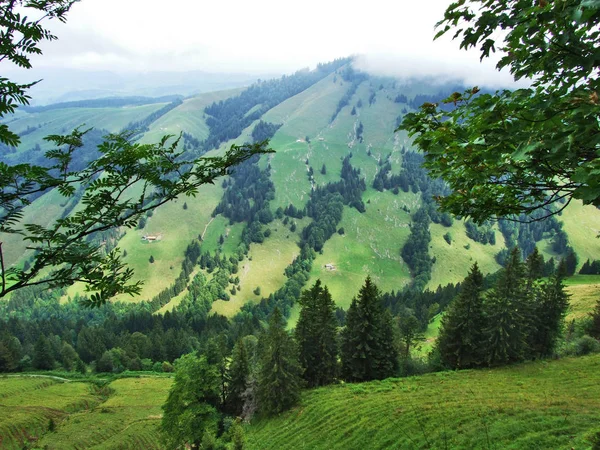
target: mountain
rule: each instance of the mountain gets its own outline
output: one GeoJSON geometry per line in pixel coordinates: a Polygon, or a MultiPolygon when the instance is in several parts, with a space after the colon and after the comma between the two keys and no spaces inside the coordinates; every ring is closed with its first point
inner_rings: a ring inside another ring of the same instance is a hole
{"type": "MultiPolygon", "coordinates": [[[[274,188],[266,207],[275,217],[259,226],[270,235],[249,245],[239,264],[239,282],[229,284],[225,290],[235,292],[213,303],[213,311],[231,317],[248,301],[256,302],[278,291],[289,278],[285,270],[300,253],[299,243],[315,240],[304,231],[312,222],[317,235],[324,226],[317,216],[317,188],[338,190],[344,198],[346,187],[332,186],[341,180],[345,163],[361,173],[348,176],[364,180],[364,186],[342,200],[341,220],[328,219],[335,233],[317,238],[324,242],[312,246],[317,252],[308,272],[307,284],[321,278],[338,305],[346,309],[368,274],[383,291],[399,291],[419,277],[418,258],[429,261],[430,274],[421,274],[424,285],[430,289],[462,280],[475,260],[484,273],[498,271],[506,245],[537,246],[545,258],[562,258],[570,245],[579,257],[579,266],[588,259],[600,259],[600,241],[596,238],[600,212],[595,208],[575,202],[561,215],[541,225],[486,224],[481,228],[457,218],[445,218],[436,213],[430,198],[433,191],[444,188],[431,180],[427,181],[418,165],[419,156],[404,133],[394,131],[401,117],[424,102],[440,100],[462,86],[431,84],[423,80],[401,80],[370,75],[353,69],[346,59],[326,65],[277,79],[257,82],[250,87],[208,92],[183,99],[175,98],[122,100],[123,105],[115,105],[113,100],[72,103],[48,109],[21,110],[4,121],[23,137],[19,149],[3,149],[2,159],[11,162],[37,160],[48,145],[42,138],[49,133],[64,133],[84,123],[100,131],[90,137],[87,155],[93,157],[93,145],[103,134],[143,123],[142,142],[154,142],[164,135],[185,132],[184,145],[189,152],[219,154],[233,143],[247,142],[266,132],[276,153],[264,157],[255,166],[267,174],[274,188]],[[413,243],[417,211],[426,210],[433,222],[427,225],[431,239],[423,241],[415,261],[407,261],[406,243],[413,243]],[[277,214],[277,210],[289,211],[290,206],[299,212],[311,205],[315,213],[277,214]]],[[[201,251],[219,251],[227,257],[237,254],[248,232],[248,217],[237,218],[213,213],[227,192],[236,194],[235,174],[221,184],[203,187],[198,197],[182,199],[162,207],[145,219],[144,229],[122,230],[110,240],[128,253],[125,259],[145,283],[141,296],[132,301],[149,300],[173,284],[178,277],[186,248],[192,241],[201,242],[201,251]],[[160,235],[161,240],[150,243],[141,239],[145,235],[160,235]]],[[[43,225],[75,207],[53,191],[37,199],[27,210],[25,217],[43,225]]],[[[4,238],[7,262],[14,264],[24,260],[25,244],[12,237],[4,238]]],[[[171,310],[187,294],[183,289],[161,311],[171,310]]],[[[70,298],[84,291],[76,285],[68,290],[70,298]]]]}
{"type": "Polygon", "coordinates": [[[195,71],[131,72],[91,71],[73,69],[51,68],[36,68],[29,70],[10,69],[5,75],[18,82],[27,83],[37,80],[42,80],[29,91],[33,105],[42,105],[63,102],[120,96],[142,96],[155,97],[176,94],[187,96],[219,90],[248,86],[260,79],[267,79],[280,76],[277,74],[214,73],[202,71],[195,71]]]}

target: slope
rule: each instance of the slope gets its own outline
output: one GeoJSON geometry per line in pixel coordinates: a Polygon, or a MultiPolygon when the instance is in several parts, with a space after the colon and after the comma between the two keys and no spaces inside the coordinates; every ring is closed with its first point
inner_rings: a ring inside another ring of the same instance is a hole
{"type": "Polygon", "coordinates": [[[600,408],[600,355],[529,363],[503,369],[436,373],[418,377],[395,379],[359,384],[346,384],[306,391],[299,406],[274,418],[257,420],[246,428],[248,447],[252,449],[267,448],[289,449],[300,448],[323,449],[446,448],[461,449],[484,448],[523,449],[556,448],[588,448],[591,435],[599,432],[600,408]]]}

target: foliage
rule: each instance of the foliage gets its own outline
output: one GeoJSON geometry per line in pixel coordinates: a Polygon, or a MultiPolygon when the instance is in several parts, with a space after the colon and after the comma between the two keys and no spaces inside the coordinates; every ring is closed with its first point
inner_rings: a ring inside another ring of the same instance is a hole
{"type": "Polygon", "coordinates": [[[285,329],[285,322],[279,309],[275,308],[269,319],[269,328],[261,338],[260,346],[262,351],[260,371],[258,380],[259,388],[258,393],[259,407],[261,412],[267,415],[277,414],[291,408],[299,401],[302,382],[301,376],[302,370],[298,360],[298,350],[295,342],[285,329]]]}
{"type": "Polygon", "coordinates": [[[482,60],[498,50],[502,53],[497,68],[508,68],[515,78],[531,80],[531,88],[478,95],[478,87],[453,94],[443,102],[455,105],[451,111],[443,110],[438,103],[424,103],[419,112],[406,115],[400,128],[408,131],[426,155],[425,165],[435,177],[441,177],[452,187],[452,193],[439,200],[443,209],[458,215],[471,217],[479,223],[490,217],[502,217],[539,210],[546,215],[553,214],[565,207],[573,197],[587,204],[600,205],[600,176],[598,172],[597,138],[599,129],[597,118],[599,84],[597,51],[600,38],[600,4],[594,1],[578,0],[559,2],[517,0],[509,2],[494,2],[471,0],[452,3],[439,23],[437,37],[453,31],[462,48],[479,47],[482,60]],[[558,209],[548,209],[549,205],[563,199],[568,200],[558,209]],[[501,43],[494,36],[501,29],[501,43]]]}
{"type": "MultiPolygon", "coordinates": [[[[118,293],[136,294],[140,292],[140,283],[129,283],[134,273],[122,263],[119,249],[107,251],[89,239],[96,234],[121,226],[134,227],[144,214],[181,195],[195,195],[201,185],[212,182],[219,176],[227,174],[230,167],[245,160],[254,154],[266,152],[266,143],[231,147],[223,157],[185,160],[177,147],[180,140],[165,136],[156,144],[140,144],[132,141],[133,131],[109,136],[98,147],[99,157],[83,168],[77,169],[78,150],[83,146],[83,137],[89,130],[75,129],[70,135],[48,135],[47,140],[57,147],[45,153],[51,164],[47,167],[27,163],[15,165],[0,163],[0,232],[22,235],[34,252],[33,262],[27,270],[14,267],[6,268],[0,243],[0,269],[2,273],[1,297],[26,286],[42,284],[52,287],[66,286],[78,281],[85,283],[89,291],[97,291],[86,304],[96,307],[118,293]],[[45,227],[31,223],[22,223],[24,209],[34,197],[56,188],[64,198],[71,199],[79,191],[81,209],[45,227]],[[138,193],[130,198],[132,190],[138,193]]],[[[39,45],[42,41],[57,39],[40,24],[47,18],[65,21],[67,12],[75,2],[65,0],[1,2],[3,32],[0,37],[0,60],[7,60],[26,69],[31,68],[30,55],[41,54],[39,45]],[[19,6],[24,6],[26,11],[42,13],[41,19],[32,22],[20,14],[19,6]]],[[[14,112],[16,107],[29,103],[26,91],[32,84],[20,85],[0,77],[0,118],[14,112]]],[[[0,128],[0,143],[16,146],[20,139],[4,123],[0,128]]]]}
{"type": "Polygon", "coordinates": [[[395,375],[398,368],[398,353],[394,341],[394,334],[390,316],[388,312],[384,311],[379,292],[377,287],[368,276],[359,292],[358,298],[354,298],[346,314],[346,324],[341,334],[341,345],[342,377],[349,381],[363,381],[386,378],[395,375]]]}
{"type": "Polygon", "coordinates": [[[335,304],[332,299],[327,286],[322,286],[321,281],[317,280],[311,288],[303,291],[298,302],[300,306],[300,315],[295,330],[295,336],[299,349],[299,361],[304,371],[302,376],[310,387],[326,385],[332,383],[337,377],[338,344],[337,339],[337,320],[335,316],[335,304]]]}
{"type": "Polygon", "coordinates": [[[216,369],[208,363],[204,356],[200,357],[190,354],[179,359],[176,365],[175,379],[163,408],[164,414],[162,420],[161,428],[165,442],[169,448],[180,448],[188,444],[198,446],[202,440],[204,433],[216,432],[219,415],[217,409],[220,397],[219,378],[216,369]]]}
{"type": "Polygon", "coordinates": [[[482,365],[484,361],[481,346],[483,339],[483,331],[485,324],[483,301],[483,276],[479,270],[478,265],[475,263],[461,286],[461,291],[446,311],[443,317],[439,334],[436,345],[440,352],[442,360],[448,367],[461,369],[475,367],[482,365]]]}

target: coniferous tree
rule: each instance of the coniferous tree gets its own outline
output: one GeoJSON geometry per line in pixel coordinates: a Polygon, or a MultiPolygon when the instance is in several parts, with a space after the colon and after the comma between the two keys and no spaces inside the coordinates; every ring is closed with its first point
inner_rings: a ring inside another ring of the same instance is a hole
{"type": "Polygon", "coordinates": [[[313,287],[303,292],[299,300],[301,308],[300,315],[295,331],[295,335],[299,348],[299,361],[304,370],[303,377],[310,387],[326,385],[333,382],[337,375],[337,359],[338,355],[337,336],[337,320],[335,316],[335,306],[327,287],[321,285],[321,281],[317,280],[313,287]]]}
{"type": "Polygon", "coordinates": [[[229,367],[229,381],[227,402],[227,406],[230,412],[235,415],[239,415],[242,413],[243,403],[244,402],[243,395],[247,388],[248,378],[250,375],[250,364],[244,340],[240,339],[235,345],[233,349],[231,363],[229,367]]]}
{"type": "Polygon", "coordinates": [[[590,315],[591,321],[589,325],[588,330],[589,335],[599,340],[600,340],[600,300],[598,300],[595,307],[594,311],[590,315]]]}
{"type": "Polygon", "coordinates": [[[569,295],[565,292],[563,282],[566,271],[565,263],[561,263],[555,274],[551,276],[547,282],[543,284],[536,290],[534,290],[535,298],[533,306],[532,323],[529,330],[529,346],[530,356],[539,357],[546,357],[552,355],[561,332],[565,315],[569,305],[568,299],[569,295]]]}
{"type": "Polygon", "coordinates": [[[572,247],[568,247],[567,250],[567,254],[564,260],[566,265],[566,275],[571,276],[575,274],[578,262],[578,258],[576,253],[575,252],[572,247]]]}
{"type": "Polygon", "coordinates": [[[518,248],[514,248],[511,252],[506,266],[500,276],[496,285],[487,297],[485,304],[487,326],[485,330],[485,342],[484,349],[487,361],[491,365],[500,365],[522,360],[525,356],[531,311],[531,305],[530,298],[525,281],[526,277],[525,267],[520,258],[520,252],[518,248]]]}
{"type": "Polygon", "coordinates": [[[342,377],[350,381],[362,381],[387,378],[394,375],[397,367],[397,351],[395,347],[392,327],[384,313],[378,289],[368,276],[363,286],[360,290],[358,298],[353,299],[352,303],[346,315],[346,326],[342,332],[341,339],[342,377]]]}
{"type": "Polygon", "coordinates": [[[543,257],[535,246],[533,251],[528,257],[526,261],[527,271],[527,275],[528,279],[532,281],[540,278],[544,276],[544,268],[545,262],[543,257]]]}
{"type": "Polygon", "coordinates": [[[443,362],[450,367],[456,369],[475,367],[482,365],[484,360],[481,350],[481,346],[484,340],[483,331],[485,327],[485,321],[483,301],[483,276],[476,262],[472,267],[468,275],[462,284],[460,293],[453,301],[448,308],[442,319],[437,345],[443,362]]]}
{"type": "Polygon", "coordinates": [[[40,370],[52,370],[54,365],[55,360],[49,341],[41,334],[34,347],[34,354],[32,363],[34,368],[40,370]]]}
{"type": "Polygon", "coordinates": [[[262,350],[261,365],[258,382],[258,391],[259,409],[266,414],[275,414],[286,410],[293,406],[299,401],[302,382],[302,370],[298,360],[298,350],[295,342],[285,329],[285,321],[278,307],[276,307],[270,317],[268,330],[262,337],[261,346],[262,350]]]}

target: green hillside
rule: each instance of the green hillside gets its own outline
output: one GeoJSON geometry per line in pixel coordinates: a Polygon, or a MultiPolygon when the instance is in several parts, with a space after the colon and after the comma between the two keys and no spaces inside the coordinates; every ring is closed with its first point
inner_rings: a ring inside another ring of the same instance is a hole
{"type": "Polygon", "coordinates": [[[0,447],[7,450],[24,448],[63,449],[89,448],[100,449],[158,449],[162,447],[158,430],[162,413],[161,409],[172,381],[166,377],[127,378],[117,380],[101,388],[87,382],[70,382],[50,377],[23,377],[0,377],[0,447]]]}
{"type": "Polygon", "coordinates": [[[590,448],[590,435],[600,432],[600,355],[581,358],[523,364],[503,369],[444,372],[417,377],[379,381],[360,384],[346,384],[306,391],[299,406],[275,418],[258,420],[246,428],[248,447],[252,449],[355,449],[430,448],[465,449],[482,448],[511,449],[590,448]]]}
{"type": "MultiPolygon", "coordinates": [[[[270,419],[256,418],[244,428],[248,449],[316,449],[453,448],[457,449],[484,448],[528,449],[551,448],[590,448],[592,436],[600,431],[600,355],[583,357],[521,364],[507,368],[438,373],[415,377],[356,384],[343,384],[305,391],[300,404],[292,410],[270,419]]],[[[172,380],[163,377],[127,378],[114,381],[100,391],[86,382],[62,382],[48,378],[2,377],[0,381],[0,432],[2,449],[21,449],[27,442],[33,448],[63,449],[78,448],[109,449],[162,449],[158,428],[164,403],[172,380]],[[47,432],[51,418],[54,423],[54,432],[47,432]]]]}
{"type": "MultiPolygon", "coordinates": [[[[434,95],[444,88],[420,82],[402,82],[388,78],[365,76],[346,80],[339,69],[297,94],[283,101],[264,113],[259,120],[281,125],[270,141],[276,153],[262,159],[260,167],[270,167],[270,177],[275,187],[275,198],[269,203],[272,211],[292,205],[302,210],[310,198],[312,188],[339,181],[343,159],[351,153],[351,166],[359,169],[367,187],[361,197],[367,209],[363,214],[346,205],[339,225],[344,234],[333,234],[313,262],[308,284],[320,279],[329,287],[337,304],[346,308],[368,274],[383,291],[399,290],[411,283],[411,273],[400,252],[409,237],[413,214],[422,206],[421,193],[373,189],[373,180],[384,162],[389,162],[392,174],[401,173],[405,151],[413,149],[405,133],[394,133],[398,118],[413,108],[412,99],[417,95],[434,95]]],[[[179,275],[186,246],[203,235],[202,251],[220,251],[229,256],[236,252],[245,224],[232,224],[224,216],[210,217],[224,192],[220,184],[203,187],[196,198],[183,199],[157,209],[143,229],[122,229],[119,247],[127,251],[126,260],[135,271],[135,279],[144,281],[142,296],[118,298],[127,301],[149,300],[171,285],[179,275]],[[142,240],[143,235],[160,235],[162,240],[149,244],[142,240]],[[221,248],[217,243],[221,234],[227,237],[221,248]]],[[[283,271],[299,251],[302,229],[312,221],[307,217],[297,221],[298,229],[292,233],[286,232],[280,220],[267,225],[273,234],[261,244],[252,244],[246,258],[240,262],[240,291],[228,301],[215,301],[213,311],[229,316],[233,316],[246,301],[256,301],[276,291],[286,280],[283,271]],[[261,286],[261,295],[253,294],[261,286]]],[[[428,289],[462,280],[475,260],[485,274],[500,269],[495,255],[506,245],[503,236],[496,226],[495,244],[482,244],[468,237],[463,221],[455,220],[451,226],[431,223],[429,255],[434,260],[428,289]]],[[[24,136],[21,148],[30,148],[47,133],[65,132],[82,122],[112,131],[116,131],[161,109],[165,103],[117,108],[65,108],[42,112],[18,112],[10,124],[17,132],[39,127],[24,136]]],[[[204,109],[213,103],[240,95],[242,89],[201,94],[185,100],[150,124],[141,142],[154,142],[164,135],[185,132],[201,142],[211,134],[204,109]]],[[[599,230],[600,210],[573,202],[559,218],[580,263],[600,257],[600,240],[595,238],[599,230]]],[[[34,201],[25,213],[27,219],[44,225],[61,214],[64,201],[54,192],[34,201]]],[[[9,236],[4,254],[9,263],[18,263],[25,249],[23,241],[9,236]]],[[[207,155],[219,155],[234,142],[239,144],[251,140],[256,119],[234,140],[222,143],[207,155]]],[[[538,244],[544,257],[562,258],[552,248],[552,235],[547,233],[538,244]]],[[[68,289],[65,300],[83,292],[81,285],[68,289]]],[[[246,117],[261,110],[263,104],[257,104],[247,112],[246,117]]],[[[169,310],[185,296],[184,292],[162,311],[169,310]]]]}

